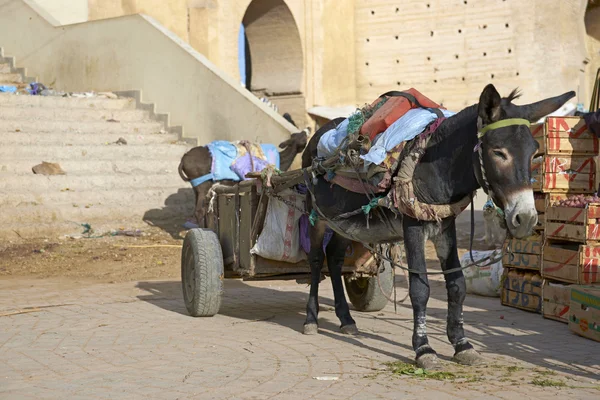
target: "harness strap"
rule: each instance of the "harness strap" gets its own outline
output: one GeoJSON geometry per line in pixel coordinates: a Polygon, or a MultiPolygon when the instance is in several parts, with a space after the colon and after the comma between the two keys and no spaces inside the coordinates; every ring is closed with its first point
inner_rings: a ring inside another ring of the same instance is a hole
{"type": "Polygon", "coordinates": [[[488,131],[516,125],[524,125],[528,127],[531,125],[529,121],[525,119],[519,118],[511,118],[509,119],[503,119],[488,125],[479,130],[478,134],[478,138],[481,139],[488,131]]]}
{"type": "Polygon", "coordinates": [[[211,173],[207,174],[191,180],[189,181],[192,187],[196,187],[210,180],[213,180],[213,175],[214,174],[211,173]]]}

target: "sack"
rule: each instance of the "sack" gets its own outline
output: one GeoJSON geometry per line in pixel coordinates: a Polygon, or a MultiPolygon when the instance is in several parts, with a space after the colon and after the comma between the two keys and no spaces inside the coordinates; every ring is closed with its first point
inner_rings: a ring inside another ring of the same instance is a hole
{"type": "MultiPolygon", "coordinates": [[[[463,270],[466,281],[466,287],[467,293],[490,297],[500,297],[503,269],[502,259],[493,264],[483,267],[472,266],[463,270]]],[[[476,262],[492,254],[494,251],[473,251],[473,258],[476,262]]],[[[462,267],[466,266],[472,262],[470,258],[469,251],[461,257],[460,263],[462,267]]]]}
{"type": "MultiPolygon", "coordinates": [[[[405,114],[411,109],[419,107],[411,102],[406,97],[397,97],[389,97],[385,103],[363,124],[360,133],[365,136],[368,136],[372,142],[378,134],[384,131],[397,120],[405,114]]],[[[440,106],[413,88],[404,91],[407,93],[413,95],[422,107],[431,108],[440,108],[440,106]]],[[[381,99],[377,99],[372,105],[377,104],[381,99]]]]}
{"type": "MultiPolygon", "coordinates": [[[[300,236],[300,226],[299,221],[303,213],[291,207],[277,199],[270,199],[267,207],[267,211],[263,229],[255,245],[251,250],[251,254],[255,254],[267,259],[292,263],[296,263],[306,259],[306,253],[301,249],[300,236]]],[[[300,195],[293,191],[288,189],[280,193],[283,198],[292,203],[301,210],[305,208],[304,200],[305,196],[300,195]]]]}

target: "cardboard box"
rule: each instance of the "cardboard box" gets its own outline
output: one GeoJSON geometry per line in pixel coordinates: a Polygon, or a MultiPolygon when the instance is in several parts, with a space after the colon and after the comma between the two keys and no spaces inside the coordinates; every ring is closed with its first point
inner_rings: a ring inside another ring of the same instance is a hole
{"type": "Polygon", "coordinates": [[[569,319],[569,329],[573,332],[581,336],[600,342],[600,287],[580,286],[573,286],[571,289],[569,319]]]}
{"type": "Polygon", "coordinates": [[[581,243],[587,243],[591,241],[600,241],[600,235],[600,204],[592,203],[583,208],[579,208],[562,206],[554,206],[546,208],[545,221],[546,237],[549,239],[556,239],[581,243]]]}
{"type": "Polygon", "coordinates": [[[503,266],[506,268],[512,268],[533,270],[540,271],[542,262],[543,237],[541,235],[525,239],[518,239],[512,238],[505,241],[504,245],[503,266]]]}
{"type": "Polygon", "coordinates": [[[542,291],[543,300],[542,309],[542,313],[545,318],[556,320],[561,322],[568,323],[571,289],[572,285],[553,282],[548,280],[544,280],[542,291]]]}
{"type": "Polygon", "coordinates": [[[600,263],[600,246],[580,245],[572,243],[566,244],[547,241],[543,249],[542,276],[546,279],[562,282],[580,284],[593,284],[600,283],[600,275],[599,271],[600,263]]]}
{"type": "Polygon", "coordinates": [[[541,313],[542,297],[542,279],[540,275],[534,272],[520,271],[513,269],[505,269],[503,276],[503,286],[501,294],[501,304],[508,306],[534,312],[541,313]]]}
{"type": "Polygon", "coordinates": [[[540,145],[539,153],[561,155],[567,154],[594,155],[598,155],[598,138],[588,130],[583,118],[579,117],[547,117],[545,123],[543,137],[541,138],[534,136],[540,145]]]}

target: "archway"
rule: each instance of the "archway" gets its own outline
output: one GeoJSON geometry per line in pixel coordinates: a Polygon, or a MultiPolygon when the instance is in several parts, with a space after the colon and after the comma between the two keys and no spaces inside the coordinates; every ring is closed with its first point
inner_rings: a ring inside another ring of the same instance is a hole
{"type": "Polygon", "coordinates": [[[240,74],[247,89],[253,92],[257,97],[265,97],[277,105],[281,113],[289,112],[298,125],[305,125],[305,100],[302,91],[303,75],[304,71],[302,46],[299,31],[291,11],[283,0],[253,0],[248,7],[243,18],[239,42],[240,54],[240,74]],[[241,50],[242,42],[245,50],[241,50]]]}

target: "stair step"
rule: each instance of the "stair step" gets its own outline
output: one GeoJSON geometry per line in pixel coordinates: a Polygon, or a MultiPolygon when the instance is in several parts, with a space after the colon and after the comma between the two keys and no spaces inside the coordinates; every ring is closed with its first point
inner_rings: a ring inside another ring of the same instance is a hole
{"type": "Polygon", "coordinates": [[[40,193],[59,192],[67,188],[71,191],[77,192],[93,190],[138,189],[153,188],[176,188],[184,187],[184,183],[177,174],[145,175],[146,176],[134,175],[103,175],[81,176],[58,175],[50,176],[31,174],[32,175],[10,176],[6,177],[0,181],[0,192],[13,193],[25,192],[30,193],[40,193]]]}
{"type": "Polygon", "coordinates": [[[61,204],[76,205],[83,207],[89,204],[93,205],[104,204],[152,204],[156,207],[194,205],[195,197],[193,189],[188,184],[187,186],[166,188],[145,188],[137,189],[123,188],[111,190],[92,190],[77,192],[72,191],[40,193],[22,191],[13,193],[3,193],[0,197],[0,206],[4,211],[12,208],[32,206],[43,207],[61,204]]]}
{"type": "Polygon", "coordinates": [[[0,146],[15,145],[90,145],[105,145],[114,143],[120,138],[125,139],[128,144],[142,145],[161,144],[173,144],[179,140],[178,135],[174,134],[150,134],[144,135],[140,134],[106,133],[91,134],[79,133],[35,133],[13,132],[9,133],[3,132],[0,128],[0,146]]]}
{"type": "Polygon", "coordinates": [[[0,135],[3,132],[14,132],[18,130],[25,132],[42,133],[40,132],[57,133],[66,132],[89,133],[131,133],[148,134],[160,132],[163,128],[163,124],[155,121],[147,121],[111,123],[104,121],[97,122],[93,121],[84,122],[74,121],[34,121],[26,119],[24,120],[3,120],[0,126],[0,135]]]}
{"type": "Polygon", "coordinates": [[[18,160],[22,159],[35,160],[50,162],[59,162],[63,160],[81,161],[94,160],[124,160],[143,159],[150,163],[157,159],[164,160],[173,160],[177,165],[183,155],[190,146],[173,144],[157,146],[133,145],[120,145],[112,144],[101,146],[83,146],[79,145],[67,146],[46,146],[42,145],[22,146],[6,146],[0,147],[0,163],[7,164],[12,160],[18,160]]]}
{"type": "Polygon", "coordinates": [[[0,72],[0,82],[17,83],[23,83],[23,80],[21,74],[16,73],[4,72],[0,72]]]}
{"type": "Polygon", "coordinates": [[[11,68],[9,64],[5,63],[0,63],[0,74],[4,74],[11,73],[11,68]]]}
{"type": "Polygon", "coordinates": [[[76,121],[79,123],[91,121],[103,121],[107,123],[117,123],[108,121],[110,120],[129,122],[137,122],[150,121],[148,112],[144,110],[105,110],[83,109],[72,109],[66,110],[62,108],[40,108],[30,109],[19,107],[0,107],[0,120],[35,120],[47,122],[48,120],[61,121],[67,120],[70,121],[76,121]]]}
{"type": "MultiPolygon", "coordinates": [[[[87,176],[96,174],[100,175],[115,174],[115,176],[126,175],[141,175],[143,176],[155,174],[177,174],[179,160],[146,160],[86,160],[85,162],[70,160],[61,160],[59,163],[62,169],[70,176],[87,176]]],[[[32,167],[40,163],[40,159],[34,160],[14,160],[8,163],[0,158],[0,180],[5,179],[11,174],[26,175],[32,174],[32,167]]]]}
{"type": "Polygon", "coordinates": [[[19,95],[9,94],[0,94],[0,105],[8,107],[15,107],[32,108],[36,107],[55,108],[82,109],[107,110],[128,110],[135,109],[136,105],[135,100],[131,98],[108,99],[106,98],[87,98],[67,97],[45,96],[19,95]]]}
{"type": "Polygon", "coordinates": [[[185,218],[193,213],[193,203],[187,204],[172,205],[168,207],[161,207],[156,204],[146,202],[135,204],[122,205],[116,204],[89,204],[87,209],[85,205],[75,207],[71,204],[47,206],[35,206],[31,205],[12,208],[6,212],[0,213],[0,225],[27,223],[43,223],[68,221],[81,224],[99,220],[113,221],[113,229],[119,229],[122,219],[136,218],[142,220],[146,218],[157,221],[163,221],[175,218],[185,218]]]}

